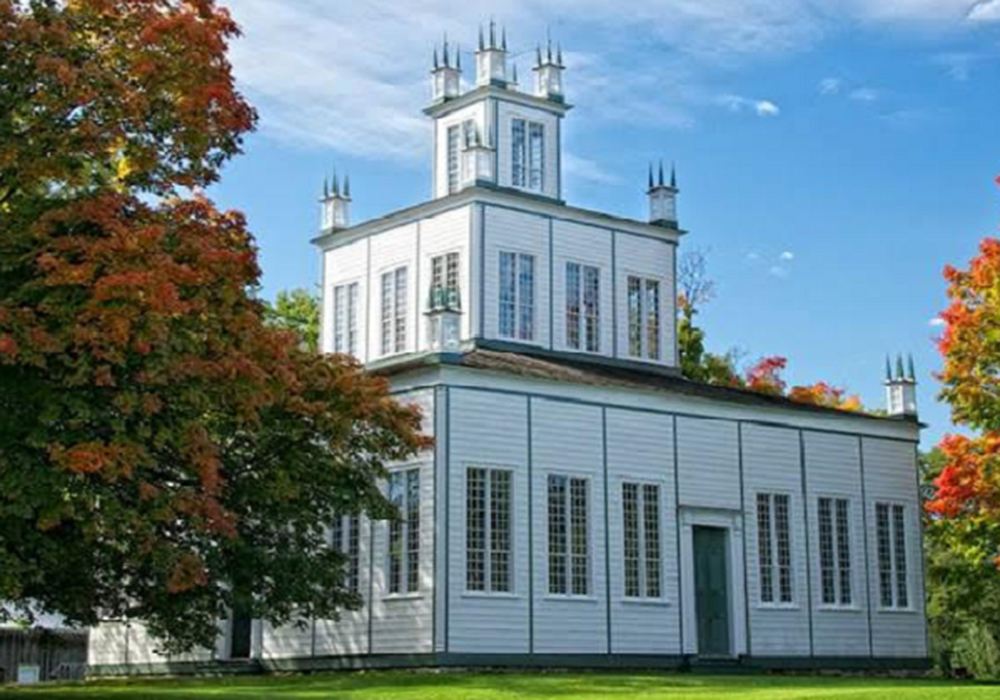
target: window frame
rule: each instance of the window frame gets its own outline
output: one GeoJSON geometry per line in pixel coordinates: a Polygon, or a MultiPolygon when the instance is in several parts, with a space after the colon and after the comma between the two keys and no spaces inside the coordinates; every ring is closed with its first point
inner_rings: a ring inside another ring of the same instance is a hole
{"type": "Polygon", "coordinates": [[[465,465],[465,503],[466,535],[465,548],[466,560],[464,593],[473,596],[486,596],[511,597],[516,595],[515,565],[516,565],[514,520],[515,470],[511,467],[470,463],[465,465]],[[471,476],[474,470],[485,474],[483,497],[482,567],[482,588],[474,588],[470,586],[470,524],[470,498],[471,476]],[[507,479],[507,540],[508,546],[505,552],[495,550],[494,509],[496,495],[494,478],[494,474],[504,474],[507,479]],[[507,556],[506,588],[498,588],[494,576],[495,555],[499,553],[507,556]]]}
{"type": "Polygon", "coordinates": [[[601,309],[601,286],[602,270],[599,265],[573,260],[566,260],[564,270],[565,344],[569,349],[590,354],[600,354],[602,342],[601,309]],[[591,289],[591,281],[596,281],[596,287],[591,289]],[[570,284],[574,278],[576,284],[570,284]]]}
{"type": "Polygon", "coordinates": [[[344,282],[333,287],[333,319],[332,330],[333,352],[337,354],[347,354],[357,356],[359,335],[358,329],[360,294],[360,282],[356,280],[344,282]]]}
{"type": "Polygon", "coordinates": [[[593,574],[594,530],[592,523],[593,519],[593,500],[592,477],[588,475],[554,471],[546,474],[545,482],[546,512],[546,598],[563,600],[591,600],[595,598],[593,574]],[[573,532],[573,482],[585,485],[586,502],[583,510],[585,518],[585,541],[586,590],[581,593],[574,592],[574,557],[579,558],[574,552],[575,538],[573,532]],[[551,485],[557,478],[565,481],[563,504],[565,540],[561,556],[566,559],[561,566],[565,592],[553,591],[553,565],[552,500],[551,485]]]}
{"type": "Polygon", "coordinates": [[[428,255],[429,277],[430,281],[427,298],[428,302],[434,302],[436,290],[446,290],[455,292],[454,300],[461,306],[462,264],[462,250],[458,248],[438,252],[428,255]],[[440,272],[436,267],[440,264],[440,272]]]}
{"type": "Polygon", "coordinates": [[[663,315],[663,293],[664,283],[661,278],[633,272],[626,272],[626,316],[628,325],[627,336],[628,357],[632,359],[657,362],[664,362],[663,315]],[[651,313],[650,295],[655,289],[656,307],[655,315],[651,313]],[[638,295],[633,297],[633,282],[638,283],[638,295]],[[651,342],[654,332],[656,342],[655,353],[651,342]],[[636,352],[636,341],[638,341],[638,352],[636,352]]]}
{"type": "Polygon", "coordinates": [[[545,169],[546,165],[547,135],[548,128],[545,122],[519,115],[510,118],[511,170],[511,187],[529,192],[544,193],[546,186],[545,169]]]}
{"type": "Polygon", "coordinates": [[[423,559],[421,540],[423,534],[421,518],[423,473],[420,465],[410,465],[391,470],[387,482],[387,497],[400,511],[401,519],[387,521],[386,539],[385,598],[423,597],[421,570],[423,559]],[[414,504],[411,499],[411,482],[414,476],[416,485],[416,504],[415,517],[412,517],[414,504]],[[395,479],[402,481],[399,501],[393,493],[395,479]],[[398,553],[394,552],[396,542],[400,543],[398,553]]]}
{"type": "Polygon", "coordinates": [[[875,538],[876,567],[878,598],[878,610],[885,612],[914,612],[913,587],[911,583],[911,554],[909,550],[910,541],[907,524],[909,504],[897,501],[885,500],[878,500],[873,503],[875,526],[874,534],[875,538]],[[883,568],[883,556],[882,523],[879,510],[883,507],[887,509],[888,529],[889,568],[887,573],[883,568]],[[891,591],[890,604],[885,603],[884,576],[888,573],[890,577],[889,584],[891,591]],[[902,555],[902,567],[900,567],[900,555],[902,555]],[[900,604],[901,597],[906,599],[900,604]]]}
{"type": "Polygon", "coordinates": [[[661,602],[666,599],[665,580],[665,551],[663,495],[666,491],[664,485],[656,481],[626,477],[619,480],[621,497],[622,567],[622,599],[626,602],[661,602]],[[628,583],[628,523],[626,517],[626,491],[627,487],[634,487],[636,492],[637,549],[638,582],[639,595],[630,595],[628,583]],[[656,535],[658,540],[656,569],[658,577],[658,594],[650,595],[649,578],[650,568],[649,555],[648,508],[647,489],[655,489],[657,495],[656,508],[656,535]]]}
{"type": "Polygon", "coordinates": [[[778,491],[757,491],[755,495],[755,519],[757,531],[757,580],[758,588],[757,605],[762,608],[777,609],[794,609],[799,607],[798,594],[796,583],[795,549],[792,529],[792,520],[795,507],[795,496],[789,493],[778,491]],[[784,499],[787,505],[785,523],[785,545],[787,549],[788,560],[787,567],[781,564],[781,534],[779,526],[778,499],[784,499]],[[766,518],[768,522],[766,530],[762,526],[761,498],[766,498],[768,506],[766,518]],[[789,597],[785,600],[784,591],[784,584],[787,579],[789,597]],[[765,593],[769,593],[770,599],[766,598],[765,593]],[[767,557],[763,556],[766,547],[767,557]],[[767,540],[762,539],[765,533],[767,540]]]}
{"type": "Polygon", "coordinates": [[[379,351],[382,358],[407,352],[409,337],[410,278],[408,262],[383,269],[379,273],[380,307],[379,351]],[[401,277],[403,282],[401,295],[400,284],[401,277]]]}
{"type": "Polygon", "coordinates": [[[818,494],[816,498],[816,528],[819,583],[819,605],[821,609],[836,610],[856,610],[858,606],[858,589],[856,582],[854,527],[853,516],[855,509],[852,497],[841,494],[818,494]],[[830,511],[829,534],[830,539],[829,562],[825,562],[824,542],[823,501],[829,502],[830,511]],[[832,577],[833,602],[827,600],[825,587],[827,583],[825,579],[828,571],[832,577]],[[846,510],[846,532],[841,532],[840,509],[842,504],[846,510]],[[843,567],[846,547],[847,568],[843,567]],[[848,594],[845,601],[845,589],[848,594]]]}
{"type": "Polygon", "coordinates": [[[538,256],[534,253],[508,249],[498,251],[497,258],[498,281],[497,298],[497,336],[502,339],[528,343],[538,343],[537,303],[538,295],[538,256]],[[510,255],[513,260],[513,286],[509,300],[505,292],[504,259],[510,255]],[[512,332],[506,334],[504,325],[505,305],[509,305],[513,325],[512,332]],[[525,282],[525,269],[523,265],[530,261],[530,284],[525,282]],[[530,296],[530,301],[526,304],[524,296],[530,296]]]}
{"type": "Polygon", "coordinates": [[[361,595],[360,584],[360,540],[361,520],[359,514],[348,514],[337,517],[331,525],[328,537],[330,547],[347,558],[347,565],[345,573],[345,587],[350,593],[361,595]]]}

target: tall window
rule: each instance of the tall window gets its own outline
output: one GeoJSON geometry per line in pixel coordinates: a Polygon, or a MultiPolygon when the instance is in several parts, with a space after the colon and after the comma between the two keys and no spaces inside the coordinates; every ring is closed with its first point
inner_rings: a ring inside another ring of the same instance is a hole
{"type": "Polygon", "coordinates": [[[585,479],[551,474],[548,479],[549,561],[549,593],[557,595],[588,595],[590,591],[589,540],[589,482],[585,479]]]}
{"type": "Polygon", "coordinates": [[[568,262],[566,269],[566,331],[567,345],[575,350],[583,348],[590,352],[600,352],[600,268],[568,262]]]}
{"type": "Polygon", "coordinates": [[[876,518],[878,550],[880,603],[883,608],[905,609],[909,607],[906,542],[905,513],[904,506],[897,504],[877,503],[876,508],[876,518]]]}
{"type": "Polygon", "coordinates": [[[353,593],[359,593],[359,543],[360,537],[359,526],[359,517],[355,515],[349,515],[335,518],[330,529],[330,537],[331,547],[345,556],[347,560],[346,577],[346,588],[353,593]]]}
{"type": "Polygon", "coordinates": [[[467,472],[467,559],[466,588],[470,591],[512,592],[511,546],[512,542],[512,479],[510,471],[497,469],[469,468],[467,472]]]}
{"type": "Polygon", "coordinates": [[[447,128],[447,164],[448,192],[449,194],[457,192],[460,188],[461,172],[461,157],[460,153],[461,141],[461,128],[458,124],[447,128]]]}
{"type": "Polygon", "coordinates": [[[790,499],[789,495],[758,493],[757,498],[758,558],[760,585],[760,598],[762,603],[793,603],[792,569],[790,537],[790,499]]]}
{"type": "Polygon", "coordinates": [[[381,340],[381,351],[383,355],[405,351],[407,340],[408,271],[406,267],[401,267],[383,274],[381,280],[382,301],[381,314],[382,329],[381,340]]]}
{"type": "Polygon", "coordinates": [[[531,122],[521,119],[513,119],[512,124],[512,184],[516,187],[526,188],[535,191],[544,191],[544,161],[545,141],[544,124],[531,122]]]}
{"type": "Polygon", "coordinates": [[[398,517],[389,523],[389,592],[393,594],[410,593],[418,591],[420,587],[420,482],[419,468],[391,473],[389,480],[389,500],[397,507],[398,517]]]}
{"type": "Polygon", "coordinates": [[[446,301],[457,304],[459,289],[459,252],[454,252],[433,257],[431,261],[431,301],[433,305],[442,303],[446,301]]]}
{"type": "Polygon", "coordinates": [[[656,360],[661,359],[660,326],[660,281],[653,279],[648,279],[629,275],[628,280],[629,353],[631,357],[656,360]]]}
{"type": "Polygon", "coordinates": [[[334,353],[357,354],[357,349],[358,327],[357,329],[359,284],[354,283],[346,285],[339,285],[334,288],[334,353]]]}
{"type": "Polygon", "coordinates": [[[819,498],[818,506],[820,562],[823,605],[852,605],[852,584],[851,565],[849,503],[847,499],[819,498]]]}
{"type": "Polygon", "coordinates": [[[661,576],[661,548],[659,507],[660,486],[651,484],[622,483],[623,506],[624,564],[625,597],[634,598],[660,598],[662,593],[661,576]]]}
{"type": "Polygon", "coordinates": [[[500,290],[499,295],[499,333],[500,337],[529,341],[535,340],[535,259],[533,255],[501,251],[499,259],[500,290]]]}

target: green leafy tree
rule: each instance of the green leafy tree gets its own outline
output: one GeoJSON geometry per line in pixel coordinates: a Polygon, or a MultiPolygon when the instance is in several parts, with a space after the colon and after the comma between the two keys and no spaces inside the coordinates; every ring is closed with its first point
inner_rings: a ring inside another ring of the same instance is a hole
{"type": "Polygon", "coordinates": [[[302,347],[310,352],[319,352],[320,302],[317,296],[304,289],[294,289],[289,291],[279,291],[273,304],[266,304],[266,317],[269,324],[294,332],[299,339],[302,347]]]}

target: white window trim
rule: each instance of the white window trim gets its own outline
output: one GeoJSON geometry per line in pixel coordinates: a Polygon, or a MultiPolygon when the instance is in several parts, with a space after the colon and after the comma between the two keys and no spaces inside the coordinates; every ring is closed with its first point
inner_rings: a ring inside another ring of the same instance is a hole
{"type": "Polygon", "coordinates": [[[379,357],[388,357],[406,353],[411,342],[412,331],[410,322],[412,303],[413,278],[409,261],[404,261],[379,269],[373,282],[377,287],[379,296],[378,317],[378,329],[377,336],[379,357]],[[406,270],[406,277],[405,312],[402,317],[405,340],[402,349],[395,349],[398,343],[397,322],[399,318],[399,314],[396,302],[398,296],[396,282],[398,270],[406,270]],[[383,345],[385,319],[383,315],[384,307],[384,294],[383,279],[386,274],[392,274],[391,330],[389,336],[389,342],[390,348],[386,349],[383,345]]]}
{"type": "Polygon", "coordinates": [[[911,534],[908,527],[910,504],[903,502],[884,499],[877,499],[872,503],[873,534],[875,541],[874,549],[876,558],[874,567],[875,583],[875,593],[878,603],[877,612],[891,614],[895,613],[904,614],[916,612],[914,601],[914,589],[912,581],[912,573],[913,563],[910,550],[911,540],[911,534]],[[877,514],[879,505],[886,505],[889,509],[889,525],[892,586],[893,606],[885,606],[882,601],[880,576],[881,572],[878,548],[878,518],[877,514]],[[894,509],[897,505],[903,509],[904,552],[906,557],[906,569],[904,581],[906,586],[907,600],[907,606],[898,606],[898,579],[897,558],[895,544],[896,529],[894,521],[894,509]]]}
{"type": "Polygon", "coordinates": [[[470,470],[479,469],[488,472],[506,472],[510,478],[510,541],[509,560],[510,591],[498,591],[492,589],[492,545],[491,541],[492,527],[491,494],[488,486],[485,494],[486,512],[484,575],[484,590],[468,589],[468,528],[464,528],[466,537],[464,550],[465,578],[463,589],[463,596],[470,597],[509,598],[518,598],[516,570],[517,561],[515,528],[516,524],[515,508],[516,496],[516,468],[512,466],[469,462],[464,464],[463,482],[465,486],[462,517],[468,523],[468,479],[470,470]]]}
{"type": "Polygon", "coordinates": [[[665,344],[666,333],[665,318],[669,319],[669,313],[665,313],[666,291],[669,287],[666,279],[657,275],[630,269],[623,269],[624,288],[622,292],[624,300],[625,338],[624,336],[625,356],[629,359],[662,364],[670,362],[669,351],[665,344]],[[657,335],[658,347],[658,357],[654,358],[649,356],[648,340],[649,334],[648,324],[649,318],[646,306],[646,287],[649,282],[655,282],[659,286],[658,331],[657,335]],[[640,281],[640,353],[636,355],[632,354],[630,341],[631,325],[629,298],[629,280],[632,276],[640,281]]]}
{"type": "Polygon", "coordinates": [[[775,598],[771,601],[763,601],[763,583],[760,574],[761,565],[760,561],[759,538],[757,542],[757,597],[756,608],[764,610],[798,610],[802,606],[798,596],[795,557],[794,515],[796,511],[795,494],[777,490],[760,490],[754,492],[754,510],[755,532],[759,537],[759,523],[757,511],[757,495],[768,495],[770,502],[769,535],[772,552],[772,593],[775,598]],[[778,562],[778,545],[777,518],[774,496],[787,496],[788,502],[789,581],[792,601],[781,601],[780,566],[778,562]]]}
{"type": "Polygon", "coordinates": [[[517,190],[530,193],[542,194],[546,192],[548,183],[546,175],[547,163],[549,156],[550,125],[544,121],[530,115],[518,112],[513,112],[509,114],[510,180],[510,186],[517,190]],[[542,130],[542,139],[540,181],[540,187],[531,187],[531,125],[539,125],[542,130]],[[515,147],[514,138],[514,126],[517,121],[524,121],[524,144],[522,166],[523,171],[522,175],[524,184],[517,184],[514,171],[514,151],[515,147]]]}
{"type": "Polygon", "coordinates": [[[545,521],[545,598],[550,600],[565,601],[598,602],[598,597],[594,589],[594,553],[595,549],[593,520],[594,502],[594,479],[592,475],[562,471],[549,471],[544,473],[545,521]],[[552,593],[550,581],[550,536],[548,502],[549,496],[549,478],[554,476],[567,478],[566,505],[567,542],[566,557],[566,587],[567,593],[552,593]],[[569,481],[574,479],[582,480],[587,483],[587,507],[585,512],[587,527],[587,588],[589,592],[585,594],[572,594],[572,538],[571,534],[572,516],[570,507],[571,503],[571,493],[569,481]]]}
{"type": "MultiPolygon", "coordinates": [[[[401,536],[403,547],[400,564],[405,590],[391,592],[392,554],[391,550],[392,540],[391,530],[392,521],[385,521],[385,537],[386,549],[384,559],[385,564],[384,575],[385,581],[383,598],[387,600],[401,600],[423,598],[428,594],[422,583],[422,570],[426,554],[423,547],[419,545],[417,569],[418,585],[417,590],[409,590],[409,576],[410,572],[409,561],[409,525],[406,519],[406,512],[408,508],[408,491],[404,482],[402,515],[401,536]]],[[[418,504],[419,538],[423,538],[424,534],[423,511],[423,465],[418,463],[398,466],[389,470],[389,477],[414,471],[418,474],[418,504]]],[[[386,493],[389,497],[389,480],[386,480],[386,493]]]]}
{"type": "Polygon", "coordinates": [[[496,270],[497,274],[496,303],[496,336],[500,339],[524,344],[537,345],[542,345],[539,313],[541,254],[535,251],[512,248],[497,248],[496,253],[496,270]],[[511,254],[515,256],[514,302],[514,334],[508,335],[503,333],[501,320],[502,316],[501,306],[503,302],[501,292],[503,282],[501,272],[501,262],[503,254],[511,254]],[[520,338],[521,324],[521,316],[520,261],[523,256],[533,257],[534,265],[533,270],[532,325],[533,337],[529,339],[520,338]]]}
{"type": "Polygon", "coordinates": [[[605,307],[604,298],[605,270],[603,266],[597,263],[573,258],[567,258],[562,261],[563,318],[562,329],[564,334],[563,343],[566,349],[573,352],[594,355],[608,354],[604,349],[605,342],[604,335],[604,326],[605,307]],[[596,349],[592,350],[587,348],[587,317],[585,301],[586,295],[586,276],[588,268],[597,270],[598,278],[596,328],[596,349]],[[577,323],[578,347],[574,347],[570,344],[569,333],[569,305],[570,299],[568,282],[570,265],[576,265],[579,269],[579,288],[578,293],[579,309],[577,323]]]}
{"type": "Polygon", "coordinates": [[[621,496],[619,507],[621,522],[622,546],[622,592],[619,602],[639,604],[669,605],[666,588],[666,571],[665,506],[666,483],[655,480],[624,475],[618,479],[618,492],[621,496]],[[625,534],[624,501],[623,489],[625,484],[634,484],[640,487],[639,510],[639,535],[640,589],[644,594],[638,596],[630,596],[626,594],[624,543],[625,534]],[[643,486],[656,486],[659,490],[659,505],[657,513],[659,526],[660,550],[660,596],[649,596],[645,594],[647,590],[647,577],[644,510],[645,498],[642,490],[643,486]]]}
{"type": "Polygon", "coordinates": [[[824,493],[814,494],[816,510],[816,570],[818,575],[817,598],[817,608],[826,611],[845,611],[849,612],[862,610],[858,601],[860,592],[857,559],[856,534],[855,529],[856,525],[854,517],[857,511],[856,498],[850,494],[824,493]],[[822,579],[822,557],[820,531],[821,523],[819,505],[821,499],[830,499],[833,505],[832,518],[835,597],[838,602],[832,603],[823,602],[822,579]],[[836,503],[839,499],[848,502],[848,530],[847,539],[849,548],[850,570],[851,602],[846,604],[839,602],[842,598],[840,567],[836,513],[836,503]]]}
{"type": "Polygon", "coordinates": [[[362,310],[361,280],[359,276],[336,283],[331,286],[331,322],[330,347],[334,353],[352,354],[358,356],[361,350],[361,342],[364,335],[362,330],[363,318],[362,310]],[[355,349],[351,351],[349,319],[345,318],[345,341],[346,349],[338,351],[337,344],[338,322],[336,297],[338,288],[343,288],[349,300],[351,287],[355,284],[358,288],[357,302],[354,307],[355,335],[355,349]]]}

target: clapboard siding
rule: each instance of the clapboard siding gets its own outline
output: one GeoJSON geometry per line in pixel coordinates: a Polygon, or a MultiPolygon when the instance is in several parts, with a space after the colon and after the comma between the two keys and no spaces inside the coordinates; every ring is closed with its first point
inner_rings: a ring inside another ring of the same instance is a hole
{"type": "Polygon", "coordinates": [[[618,232],[615,236],[615,244],[617,325],[616,338],[617,355],[622,358],[652,361],[647,358],[635,358],[630,355],[629,340],[628,276],[633,275],[648,279],[654,279],[660,282],[660,331],[661,361],[657,364],[676,365],[676,358],[674,277],[676,246],[669,242],[618,232]]]}
{"type": "Polygon", "coordinates": [[[890,657],[922,657],[927,653],[920,527],[919,499],[917,491],[916,458],[914,446],[884,440],[865,438],[862,443],[869,526],[868,533],[871,563],[870,572],[872,603],[872,641],[875,656],[890,657]],[[883,610],[879,604],[878,558],[875,506],[879,502],[897,503],[905,506],[905,521],[908,585],[910,610],[883,610]]]}
{"type": "Polygon", "coordinates": [[[369,615],[368,608],[370,572],[370,549],[372,521],[362,516],[359,520],[359,566],[358,589],[364,600],[363,608],[355,611],[341,611],[339,620],[316,619],[315,624],[314,654],[318,656],[337,655],[355,655],[368,653],[368,623],[369,615]]]}
{"type": "Polygon", "coordinates": [[[454,252],[459,254],[459,286],[460,302],[463,310],[461,336],[465,338],[471,336],[469,304],[471,298],[470,281],[470,250],[471,220],[470,207],[463,207],[420,221],[419,228],[420,268],[418,297],[420,313],[415,320],[420,349],[428,349],[432,340],[426,332],[424,311],[427,312],[432,279],[432,257],[454,252]]]}
{"type": "Polygon", "coordinates": [[[618,654],[680,654],[680,602],[678,594],[678,564],[672,420],[668,417],[621,410],[608,410],[607,415],[607,453],[609,478],[609,550],[611,581],[612,652],[618,654]],[[639,601],[625,599],[624,570],[624,535],[622,503],[622,486],[624,482],[659,485],[662,595],[661,600],[639,601]]]}
{"type": "Polygon", "coordinates": [[[127,654],[127,628],[125,623],[116,621],[103,621],[90,630],[87,653],[87,663],[92,666],[112,665],[128,663],[127,654]]]}
{"type": "Polygon", "coordinates": [[[859,441],[857,437],[808,432],[803,433],[803,442],[809,499],[808,506],[813,593],[814,652],[818,656],[866,656],[870,654],[870,642],[868,626],[868,598],[865,574],[866,570],[865,528],[859,441]],[[844,498],[850,501],[852,587],[852,605],[841,607],[823,606],[822,599],[818,522],[818,501],[819,497],[844,498]]]}
{"type": "Polygon", "coordinates": [[[449,580],[449,652],[527,653],[529,649],[528,605],[529,601],[528,554],[528,438],[527,399],[520,397],[497,396],[481,392],[449,390],[449,430],[450,436],[449,489],[450,546],[448,552],[449,580]],[[466,589],[466,477],[469,466],[509,469],[513,476],[513,591],[509,594],[468,593],[466,589]]]}
{"type": "MultiPolygon", "coordinates": [[[[571,348],[567,342],[566,268],[568,262],[597,267],[600,271],[599,319],[600,337],[598,354],[613,355],[613,309],[611,230],[582,225],[556,219],[553,223],[553,267],[554,343],[557,350],[579,352],[585,349],[585,336],[581,329],[580,338],[580,348],[571,348]]],[[[583,281],[581,272],[580,288],[582,295],[583,281]]]]}
{"type": "Polygon", "coordinates": [[[677,420],[680,499],[680,506],[688,506],[737,510],[741,509],[737,428],[736,422],[682,417],[677,420]]]}
{"type": "Polygon", "coordinates": [[[747,571],[749,599],[751,654],[765,656],[797,656],[810,654],[810,645],[805,518],[802,489],[799,434],[794,430],[751,425],[742,427],[747,571]],[[756,500],[758,493],[790,495],[790,528],[793,574],[793,603],[789,605],[763,604],[761,595],[756,500]]]}
{"type": "Polygon", "coordinates": [[[600,409],[544,400],[532,401],[532,427],[534,542],[534,650],[538,653],[604,653],[608,651],[604,518],[604,486],[602,413],[600,409]],[[590,595],[577,598],[548,595],[548,557],[547,483],[551,473],[588,478],[589,484],[590,595]]]}
{"type": "Polygon", "coordinates": [[[498,326],[499,272],[499,255],[501,251],[531,254],[535,257],[535,336],[533,343],[547,347],[550,343],[549,304],[549,219],[541,215],[525,213],[494,207],[485,207],[485,287],[485,336],[489,338],[500,338],[498,326]]]}

